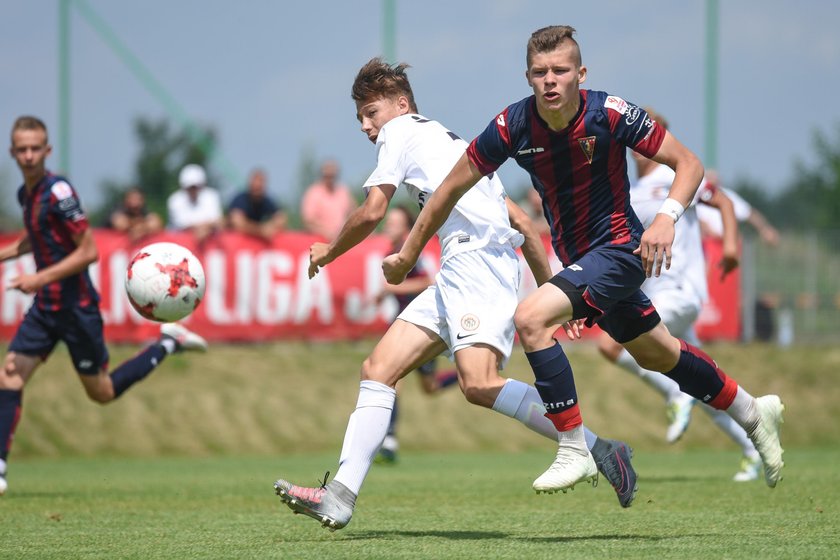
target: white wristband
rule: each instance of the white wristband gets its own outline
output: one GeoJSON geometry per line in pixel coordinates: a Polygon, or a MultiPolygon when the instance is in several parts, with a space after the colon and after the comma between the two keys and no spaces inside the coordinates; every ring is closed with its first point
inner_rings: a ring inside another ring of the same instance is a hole
{"type": "Polygon", "coordinates": [[[672,198],[667,198],[658,211],[657,214],[665,214],[672,218],[676,224],[686,209],[676,200],[672,198]]]}

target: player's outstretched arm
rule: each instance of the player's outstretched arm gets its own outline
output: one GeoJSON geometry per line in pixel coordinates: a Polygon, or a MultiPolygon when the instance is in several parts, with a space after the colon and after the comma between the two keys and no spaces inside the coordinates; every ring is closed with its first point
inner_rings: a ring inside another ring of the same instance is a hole
{"type": "Polygon", "coordinates": [[[396,186],[390,185],[381,185],[370,188],[365,202],[350,215],[335,240],[328,244],[324,243],[314,243],[310,248],[310,264],[308,273],[310,279],[314,277],[320,268],[328,264],[368,237],[385,216],[390,201],[396,190],[396,186]]]}
{"type": "Polygon", "coordinates": [[[469,159],[465,152],[441,184],[427,201],[401,250],[398,254],[390,255],[383,261],[383,270],[386,280],[393,285],[403,281],[407,274],[416,263],[423,248],[446,220],[460,198],[481,179],[482,175],[469,159]]]}
{"type": "Polygon", "coordinates": [[[721,270],[721,281],[729,273],[736,269],[739,265],[738,242],[738,225],[733,202],[721,189],[715,189],[711,197],[703,202],[718,209],[721,214],[721,218],[723,226],[722,247],[722,258],[718,265],[721,270]]]}
{"type": "Polygon", "coordinates": [[[536,280],[538,287],[546,282],[553,276],[542,241],[535,225],[526,212],[508,197],[506,200],[509,217],[512,226],[525,236],[525,241],[522,247],[523,255],[536,280]]]}
{"type": "Polygon", "coordinates": [[[693,199],[703,177],[704,171],[701,163],[697,156],[677,140],[670,132],[666,132],[663,142],[653,160],[671,167],[676,174],[667,199],[649,227],[642,236],[639,248],[634,252],[640,255],[647,276],[659,276],[663,263],[666,269],[670,268],[672,243],[674,238],[674,226],[676,222],[693,199]]]}

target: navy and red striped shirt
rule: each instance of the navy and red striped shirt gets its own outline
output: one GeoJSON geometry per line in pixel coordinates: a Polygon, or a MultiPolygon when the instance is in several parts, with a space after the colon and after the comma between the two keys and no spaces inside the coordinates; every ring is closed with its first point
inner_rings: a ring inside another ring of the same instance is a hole
{"type": "MultiPolygon", "coordinates": [[[[37,269],[41,270],[60,261],[77,248],[73,236],[85,231],[89,226],[75,189],[62,177],[47,173],[29,193],[23,185],[18,190],[18,200],[23,210],[23,219],[37,269]]],[[[56,311],[77,306],[89,306],[100,301],[87,270],[43,286],[35,295],[35,305],[44,310],[56,311]]]]}
{"type": "Polygon", "coordinates": [[[566,267],[594,248],[606,244],[623,244],[639,240],[644,229],[630,206],[626,148],[630,148],[648,157],[655,155],[665,137],[665,130],[651,119],[643,109],[620,98],[600,91],[580,90],[580,109],[565,129],[554,132],[537,113],[536,100],[533,95],[509,106],[498,115],[479,136],[474,139],[467,150],[468,157],[482,174],[489,174],[511,157],[530,174],[533,186],[541,196],[544,213],[551,227],[552,245],[561,262],[566,267]]]}

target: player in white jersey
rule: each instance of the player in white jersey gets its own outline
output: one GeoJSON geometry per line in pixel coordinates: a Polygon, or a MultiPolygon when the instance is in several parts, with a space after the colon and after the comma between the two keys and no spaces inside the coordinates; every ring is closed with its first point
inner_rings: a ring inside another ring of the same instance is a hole
{"type": "MultiPolygon", "coordinates": [[[[718,209],[722,219],[723,257],[718,266],[723,276],[738,267],[737,224],[733,204],[723,192],[710,183],[703,180],[692,203],[686,210],[679,224],[675,229],[671,266],[658,277],[647,278],[641,288],[652,301],[672,335],[699,346],[693,326],[708,296],[706,268],[697,209],[705,205],[718,209]]],[[[639,376],[660,392],[667,400],[670,424],[666,434],[667,442],[674,443],[683,435],[689,424],[691,410],[696,400],[681,391],[675,381],[661,373],[641,368],[627,350],[605,333],[599,338],[599,350],[610,361],[639,376]]],[[[633,158],[637,165],[638,179],[630,186],[631,204],[635,212],[646,228],[650,225],[670,191],[675,175],[672,169],[633,152],[633,158]]],[[[725,412],[703,404],[703,408],[718,426],[740,446],[743,456],[741,468],[733,480],[744,481],[757,479],[761,466],[759,454],[743,429],[725,412]]],[[[660,124],[667,128],[666,121],[647,107],[647,112],[660,124]]]]}
{"type": "MultiPolygon", "coordinates": [[[[359,398],[347,428],[338,468],[333,481],[318,488],[300,487],[282,479],[275,482],[275,491],[294,512],[306,514],[332,529],[342,528],[350,521],[358,492],[385,437],[399,379],[443,352],[455,358],[461,388],[467,400],[516,419],[529,428],[556,442],[558,435],[535,388],[520,381],[502,378],[498,373],[510,356],[515,332],[513,317],[518,301],[517,290],[520,280],[519,261],[515,251],[519,245],[538,283],[545,283],[552,275],[541,240],[526,214],[507,197],[498,176],[484,177],[468,196],[462,197],[438,232],[441,246],[441,266],[433,284],[411,302],[389,328],[362,366],[359,398]]],[[[390,201],[399,186],[404,184],[410,196],[422,206],[468,146],[464,141],[437,122],[419,115],[403,64],[392,67],[380,59],[373,59],[359,71],[352,90],[362,130],[377,147],[377,166],[364,185],[367,200],[350,217],[333,243],[314,243],[310,249],[309,277],[368,236],[385,216],[390,201]]],[[[599,439],[589,432],[593,446],[600,445],[614,471],[633,475],[622,480],[621,505],[629,505],[635,492],[635,474],[629,464],[629,451],[622,443],[599,439]]]]}
{"type": "MultiPolygon", "coordinates": [[[[771,246],[779,244],[779,233],[768,221],[765,216],[753,207],[736,192],[719,186],[715,172],[710,172],[706,174],[710,181],[716,184],[733,203],[736,218],[739,223],[749,223],[756,231],[763,242],[771,246]]],[[[697,210],[698,217],[703,235],[715,238],[721,238],[723,234],[723,226],[719,210],[714,208],[700,205],[697,210]]]]}

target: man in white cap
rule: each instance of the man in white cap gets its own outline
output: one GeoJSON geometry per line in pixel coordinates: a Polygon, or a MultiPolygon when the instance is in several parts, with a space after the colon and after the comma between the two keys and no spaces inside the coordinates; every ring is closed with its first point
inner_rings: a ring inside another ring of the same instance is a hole
{"type": "Polygon", "coordinates": [[[199,164],[189,164],[183,167],[179,175],[179,190],[170,195],[167,202],[170,229],[191,231],[199,242],[222,227],[223,213],[219,192],[207,186],[207,179],[205,171],[199,164]]]}

